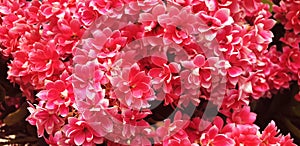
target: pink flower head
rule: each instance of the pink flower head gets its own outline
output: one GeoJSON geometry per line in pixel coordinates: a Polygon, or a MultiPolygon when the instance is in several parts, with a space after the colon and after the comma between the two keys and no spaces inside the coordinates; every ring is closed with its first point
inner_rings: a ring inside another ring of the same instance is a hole
{"type": "Polygon", "coordinates": [[[72,117],[68,118],[68,124],[63,127],[63,130],[67,137],[73,142],[77,145],[81,145],[86,146],[96,144],[94,143],[99,144],[103,143],[103,138],[98,135],[96,131],[85,121],[72,117]]]}
{"type": "Polygon", "coordinates": [[[91,7],[89,7],[88,3],[78,3],[77,10],[77,15],[82,24],[83,24],[87,27],[91,25],[100,15],[97,11],[93,10],[93,8],[91,7]]]}
{"type": "Polygon", "coordinates": [[[58,116],[57,111],[44,108],[37,106],[35,109],[32,105],[31,107],[28,107],[28,109],[31,114],[26,120],[32,125],[38,126],[37,127],[38,131],[38,135],[39,137],[44,136],[44,129],[47,133],[48,134],[52,134],[61,128],[64,124],[64,120],[60,117],[58,116]]]}
{"type": "Polygon", "coordinates": [[[242,145],[240,144],[249,145],[259,145],[261,142],[260,138],[257,136],[258,132],[258,126],[257,126],[253,124],[252,125],[246,124],[237,124],[232,123],[225,125],[222,130],[222,133],[226,134],[226,135],[234,140],[236,145],[242,145]]]}
{"type": "Polygon", "coordinates": [[[240,109],[241,110],[236,110],[234,111],[230,120],[228,118],[228,121],[233,122],[239,124],[253,124],[256,119],[256,114],[252,112],[250,112],[250,108],[249,106],[245,106],[240,109]]]}
{"type": "Polygon", "coordinates": [[[63,116],[67,116],[67,115],[69,111],[69,107],[72,103],[70,96],[71,96],[66,86],[67,86],[62,80],[58,80],[54,82],[48,82],[46,85],[46,89],[39,92],[36,96],[45,101],[46,101],[46,103],[45,107],[48,109],[57,109],[58,107],[58,112],[63,116]]]}
{"type": "Polygon", "coordinates": [[[270,121],[272,122],[266,127],[262,133],[261,138],[262,142],[261,146],[264,146],[274,144],[278,144],[278,143],[280,139],[281,138],[277,137],[279,131],[278,131],[274,121],[270,121]]]}
{"type": "Polygon", "coordinates": [[[234,85],[236,85],[238,81],[239,76],[243,74],[244,70],[243,72],[242,68],[235,66],[231,66],[233,67],[228,68],[227,72],[229,80],[230,83],[234,85]]]}
{"type": "MultiPolygon", "coordinates": [[[[288,30],[293,30],[296,35],[300,33],[300,9],[299,11],[300,6],[297,7],[297,5],[293,6],[292,7],[296,8],[294,9],[298,8],[298,12],[297,10],[293,10],[289,11],[286,15],[287,20],[290,20],[286,23],[285,28],[288,30]]],[[[294,8],[290,8],[292,9],[294,8]]]]}
{"type": "Polygon", "coordinates": [[[121,0],[115,0],[109,1],[103,0],[97,1],[99,0],[91,0],[88,5],[90,7],[94,10],[96,10],[99,14],[104,15],[106,14],[112,9],[121,7],[123,4],[121,0]]]}
{"type": "Polygon", "coordinates": [[[163,90],[167,93],[170,93],[172,84],[171,85],[171,80],[175,77],[171,74],[174,74],[179,73],[180,69],[180,65],[175,62],[168,63],[165,59],[157,57],[151,57],[151,60],[152,62],[155,66],[149,70],[148,75],[153,78],[154,82],[154,84],[159,84],[163,83],[165,85],[163,90]]]}
{"type": "Polygon", "coordinates": [[[216,127],[215,125],[211,127],[207,132],[203,133],[200,139],[200,144],[206,146],[212,145],[219,146],[230,146],[235,145],[235,141],[231,138],[224,134],[219,134],[219,130],[217,126],[216,127]]]}
{"type": "Polygon", "coordinates": [[[202,26],[204,27],[200,29],[200,32],[206,32],[208,30],[218,30],[224,28],[226,26],[230,25],[234,22],[232,17],[230,15],[230,10],[226,8],[221,8],[215,12],[213,16],[210,16],[202,12],[200,16],[202,20],[207,26],[202,26]]]}
{"type": "Polygon", "coordinates": [[[42,15],[47,19],[49,19],[51,17],[58,17],[62,15],[64,15],[64,11],[66,7],[65,7],[67,2],[64,0],[49,0],[45,2],[41,5],[40,9],[41,11],[41,15],[42,15]]]}
{"type": "Polygon", "coordinates": [[[300,102],[300,92],[298,92],[294,97],[295,100],[299,102],[300,102]]]}
{"type": "Polygon", "coordinates": [[[288,0],[284,1],[280,1],[280,6],[274,5],[274,10],[275,14],[274,17],[279,20],[280,20],[283,25],[284,25],[285,29],[289,30],[293,30],[293,33],[297,35],[298,34],[300,33],[300,13],[299,8],[300,10],[299,2],[295,1],[291,1],[288,0]]]}
{"type": "Polygon", "coordinates": [[[297,35],[291,32],[287,31],[286,30],[284,37],[279,40],[293,48],[297,48],[300,49],[299,47],[300,47],[299,45],[300,41],[300,35],[297,35]]]}
{"type": "Polygon", "coordinates": [[[291,77],[285,72],[283,71],[277,71],[273,73],[269,76],[269,81],[271,86],[276,89],[279,90],[281,88],[289,88],[289,85],[290,87],[289,81],[291,81],[291,77]]]}
{"type": "Polygon", "coordinates": [[[150,105],[147,103],[147,99],[151,99],[153,95],[153,92],[150,86],[151,77],[146,75],[145,71],[141,71],[140,68],[136,62],[129,70],[125,70],[123,73],[122,77],[118,76],[117,77],[113,77],[111,81],[113,86],[118,88],[116,90],[115,88],[116,95],[120,101],[129,107],[131,107],[135,109],[139,109],[142,107],[147,107],[150,105]]]}
{"type": "Polygon", "coordinates": [[[269,86],[265,78],[265,75],[263,74],[255,73],[251,75],[246,81],[242,83],[242,82],[239,83],[240,89],[246,93],[250,93],[254,99],[257,99],[264,95],[269,90],[269,86]]]}
{"type": "Polygon", "coordinates": [[[280,141],[279,140],[280,145],[287,146],[296,146],[296,145],[293,141],[293,140],[290,135],[291,134],[289,134],[285,136],[281,136],[280,141]]]}
{"type": "Polygon", "coordinates": [[[52,146],[68,146],[71,144],[67,142],[69,141],[68,140],[65,134],[61,131],[56,131],[55,134],[50,135],[49,138],[45,138],[45,140],[47,143],[48,144],[52,146]]]}
{"type": "Polygon", "coordinates": [[[183,130],[181,130],[179,131],[171,137],[164,140],[163,142],[163,146],[168,146],[170,145],[175,146],[190,145],[191,145],[191,143],[186,132],[183,130]]]}
{"type": "Polygon", "coordinates": [[[297,73],[300,68],[300,63],[299,65],[298,61],[300,58],[300,53],[299,49],[295,48],[291,48],[287,46],[283,47],[283,54],[280,59],[281,61],[287,63],[285,64],[287,68],[289,68],[291,72],[297,73]]]}
{"type": "Polygon", "coordinates": [[[84,28],[82,28],[82,25],[79,20],[75,19],[60,19],[55,23],[57,23],[54,28],[47,31],[47,33],[53,34],[55,36],[53,36],[56,42],[59,44],[57,49],[60,55],[64,55],[66,53],[70,54],[71,53],[74,46],[81,38],[84,32],[84,28]]]}
{"type": "Polygon", "coordinates": [[[225,97],[224,98],[222,106],[223,108],[229,110],[230,108],[235,109],[233,110],[239,109],[243,106],[248,105],[250,101],[249,101],[248,97],[244,97],[240,95],[239,96],[239,91],[237,90],[231,89],[229,90],[228,90],[225,97]]]}

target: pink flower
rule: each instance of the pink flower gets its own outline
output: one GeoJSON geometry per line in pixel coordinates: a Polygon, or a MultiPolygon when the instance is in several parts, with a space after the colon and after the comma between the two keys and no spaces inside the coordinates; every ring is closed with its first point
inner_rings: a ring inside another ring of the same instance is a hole
{"type": "Polygon", "coordinates": [[[200,139],[200,144],[204,146],[208,146],[212,145],[219,146],[230,146],[235,145],[235,141],[231,138],[224,134],[219,134],[219,130],[217,126],[215,126],[215,125],[211,127],[207,132],[203,133],[200,139]]]}
{"type": "Polygon", "coordinates": [[[289,135],[285,136],[284,136],[278,133],[280,132],[277,128],[274,121],[271,121],[268,125],[264,130],[260,136],[260,138],[262,141],[260,145],[260,146],[275,145],[295,146],[295,145],[289,135]]]}
{"type": "Polygon", "coordinates": [[[264,4],[261,3],[257,1],[259,0],[247,0],[249,1],[244,1],[243,0],[242,5],[245,9],[247,13],[245,13],[249,16],[255,16],[256,13],[258,13],[256,12],[260,10],[260,6],[264,4]]]}
{"type": "Polygon", "coordinates": [[[266,127],[262,133],[261,137],[260,137],[262,141],[261,146],[265,146],[273,144],[278,144],[278,143],[280,139],[281,138],[277,137],[279,131],[278,131],[274,121],[271,121],[271,123],[269,123],[267,127],[266,127]]]}
{"type": "MultiPolygon", "coordinates": [[[[102,48],[98,48],[102,50],[101,51],[98,55],[99,59],[100,58],[114,57],[117,53],[118,52],[126,45],[127,41],[129,41],[127,37],[122,36],[121,32],[119,31],[115,31],[109,38],[105,38],[105,43],[102,47],[101,45],[102,48]]],[[[131,35],[130,37],[132,37],[131,35]]]]}
{"type": "Polygon", "coordinates": [[[300,9],[299,5],[297,8],[297,5],[293,5],[291,9],[293,9],[293,6],[296,10],[298,8],[298,12],[297,10],[292,11],[294,10],[289,11],[286,15],[287,20],[290,20],[285,24],[285,28],[288,30],[293,30],[296,35],[300,33],[300,12],[299,7],[300,9]]]}
{"type": "Polygon", "coordinates": [[[77,14],[79,18],[79,19],[83,25],[84,24],[87,27],[91,25],[100,15],[97,11],[93,10],[92,7],[89,7],[88,3],[78,3],[77,8],[77,14]]]}
{"type": "Polygon", "coordinates": [[[103,15],[107,14],[107,12],[111,9],[117,8],[122,6],[123,5],[122,1],[118,0],[107,1],[103,0],[98,1],[94,0],[91,0],[89,3],[89,5],[92,9],[97,11],[99,14],[103,15]]]}
{"type": "Polygon", "coordinates": [[[245,125],[241,124],[235,124],[231,123],[226,125],[225,125],[222,130],[222,134],[223,133],[234,140],[236,145],[242,145],[240,144],[249,145],[259,145],[261,142],[260,138],[257,135],[259,127],[253,124],[252,125],[246,124],[245,125]]]}
{"type": "Polygon", "coordinates": [[[280,1],[280,6],[274,5],[274,10],[275,14],[274,17],[279,20],[280,20],[283,25],[284,25],[285,29],[289,30],[293,30],[294,34],[296,34],[296,35],[300,33],[300,13],[299,9],[300,9],[299,3],[298,3],[295,1],[291,1],[285,0],[287,1],[280,1]]]}
{"type": "Polygon", "coordinates": [[[150,92],[150,88],[149,83],[150,85],[150,80],[151,78],[146,75],[145,72],[138,70],[140,69],[136,66],[133,66],[130,71],[129,74],[129,85],[133,96],[137,98],[143,97],[142,96],[142,94],[145,93],[150,92]]]}
{"type": "Polygon", "coordinates": [[[46,89],[39,92],[36,96],[46,102],[46,103],[45,107],[48,109],[57,109],[59,113],[60,114],[64,117],[67,116],[67,115],[69,111],[69,107],[72,103],[70,96],[71,96],[66,86],[68,86],[61,80],[57,80],[54,82],[48,82],[46,85],[46,89]]]}
{"type": "MultiPolygon", "coordinates": [[[[151,78],[152,77],[155,83],[154,84],[160,84],[164,83],[165,86],[163,86],[165,92],[168,93],[171,91],[171,87],[172,85],[171,81],[175,76],[172,75],[180,72],[180,65],[175,62],[168,63],[165,59],[157,57],[151,57],[151,60],[154,65],[149,71],[148,74],[151,78]]],[[[160,86],[156,85],[158,86],[156,88],[160,86]]]]}
{"type": "Polygon", "coordinates": [[[52,0],[48,0],[50,1],[46,1],[41,5],[40,9],[41,11],[41,15],[45,16],[46,19],[49,19],[51,17],[58,17],[62,15],[64,15],[64,13],[65,7],[67,2],[63,0],[56,0],[58,1],[52,0]]]}
{"type": "Polygon", "coordinates": [[[297,146],[295,145],[297,144],[293,143],[293,139],[291,138],[290,134],[289,134],[285,136],[281,136],[280,142],[279,140],[280,145],[285,146],[297,146]]]}
{"type": "Polygon", "coordinates": [[[28,107],[28,109],[31,114],[26,120],[32,125],[38,126],[37,127],[38,131],[38,135],[39,137],[44,136],[44,129],[47,133],[48,134],[52,134],[61,128],[64,124],[64,120],[60,117],[58,116],[57,111],[44,108],[37,106],[35,109],[32,105],[31,107],[28,107]]]}
{"type": "MultiPolygon", "coordinates": [[[[225,27],[226,26],[230,25],[234,22],[232,17],[230,15],[230,10],[226,8],[221,8],[216,11],[213,16],[210,16],[204,13],[202,13],[200,14],[200,18],[201,18],[205,25],[201,24],[201,25],[203,25],[202,29],[200,26],[199,31],[202,32],[207,32],[209,30],[214,31],[219,30],[225,27]]],[[[216,35],[215,33],[214,35],[216,35]]],[[[211,38],[210,40],[212,40],[211,38]]]]}
{"type": "Polygon", "coordinates": [[[81,145],[85,146],[89,145],[93,145],[94,143],[99,144],[103,143],[103,138],[98,135],[96,131],[94,131],[91,127],[86,121],[80,120],[76,118],[72,117],[71,117],[69,118],[68,119],[68,124],[63,127],[63,131],[65,132],[67,137],[73,142],[77,145],[81,145]]]}
{"type": "MultiPolygon", "coordinates": [[[[70,144],[69,142],[68,144],[68,140],[65,134],[61,131],[57,131],[57,132],[54,133],[56,134],[52,134],[48,137],[50,138],[45,138],[45,140],[47,143],[48,144],[52,146],[69,146],[70,144]]],[[[71,144],[73,145],[75,144],[73,143],[71,144]]]]}
{"type": "Polygon", "coordinates": [[[141,71],[140,68],[136,62],[129,70],[124,70],[122,74],[124,75],[120,76],[117,76],[112,78],[111,82],[112,82],[113,87],[116,87],[115,92],[118,99],[119,100],[126,105],[135,109],[139,109],[142,107],[148,107],[149,105],[147,100],[153,98],[153,92],[150,86],[151,77],[146,75],[145,71],[141,71]]]}
{"type": "Polygon", "coordinates": [[[47,30],[47,33],[55,35],[52,37],[55,37],[54,38],[59,47],[57,47],[57,49],[60,55],[65,55],[65,53],[71,54],[73,48],[75,45],[81,38],[84,32],[84,28],[82,28],[82,25],[79,20],[75,19],[68,19],[64,18],[66,19],[60,19],[56,22],[54,23],[57,23],[53,29],[47,30]]]}
{"type": "Polygon", "coordinates": [[[40,21],[40,23],[43,19],[39,14],[39,9],[41,5],[41,2],[39,1],[33,1],[29,4],[31,5],[26,9],[25,10],[25,15],[27,19],[28,24],[34,24],[40,21]]]}
{"type": "Polygon", "coordinates": [[[252,112],[250,112],[250,108],[249,106],[245,106],[238,110],[239,109],[237,109],[233,111],[231,119],[228,119],[228,122],[233,122],[237,124],[253,124],[256,119],[256,114],[252,112]]]}
{"type": "Polygon", "coordinates": [[[299,102],[300,102],[300,92],[298,92],[294,97],[295,100],[299,102]]]}
{"type": "Polygon", "coordinates": [[[273,87],[278,90],[281,88],[289,88],[290,84],[289,85],[289,81],[291,81],[291,78],[286,72],[282,71],[277,71],[273,73],[269,76],[269,78],[268,79],[270,83],[270,86],[273,87]]]}
{"type": "Polygon", "coordinates": [[[239,83],[240,89],[240,90],[245,92],[246,93],[250,93],[254,99],[257,99],[264,95],[269,90],[269,86],[265,78],[265,76],[264,74],[254,73],[244,81],[239,83]]]}
{"type": "Polygon", "coordinates": [[[222,106],[224,109],[228,110],[232,108],[232,109],[237,110],[241,108],[243,106],[245,106],[249,104],[250,103],[249,99],[240,95],[239,96],[239,91],[237,90],[231,89],[226,92],[226,96],[224,98],[222,106]]]}
{"type": "Polygon", "coordinates": [[[233,67],[228,68],[227,72],[228,76],[228,79],[231,84],[236,85],[238,81],[239,76],[243,74],[244,70],[243,72],[242,68],[235,66],[231,66],[233,67]]]}
{"type": "Polygon", "coordinates": [[[299,49],[295,48],[291,48],[287,46],[283,47],[283,54],[280,58],[281,61],[285,63],[286,67],[290,69],[291,72],[296,73],[297,73],[300,68],[300,64],[297,62],[300,58],[300,53],[299,49]]]}
{"type": "Polygon", "coordinates": [[[284,37],[279,40],[293,48],[297,48],[300,49],[299,47],[300,39],[300,35],[297,35],[291,32],[287,31],[286,30],[284,37]]]}
{"type": "Polygon", "coordinates": [[[58,72],[62,70],[64,67],[62,63],[59,59],[59,57],[58,53],[54,50],[51,48],[55,46],[54,42],[50,42],[49,45],[45,45],[37,42],[37,43],[34,44],[32,51],[28,53],[28,60],[29,60],[31,64],[30,65],[32,71],[41,72],[45,72],[45,78],[48,77],[52,76],[53,74],[58,72]]]}
{"type": "Polygon", "coordinates": [[[186,132],[183,130],[178,131],[176,134],[172,135],[172,137],[168,138],[163,141],[163,146],[167,146],[171,145],[174,146],[191,145],[191,143],[186,132]]]}

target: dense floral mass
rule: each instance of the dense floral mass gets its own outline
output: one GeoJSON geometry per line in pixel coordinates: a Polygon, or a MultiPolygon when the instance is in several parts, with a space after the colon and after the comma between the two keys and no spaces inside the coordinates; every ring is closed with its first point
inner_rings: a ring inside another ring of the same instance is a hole
{"type": "MultiPolygon", "coordinates": [[[[30,113],[26,120],[32,125],[36,126],[39,137],[43,137],[49,145],[94,145],[98,144],[115,145],[190,145],[194,146],[201,145],[228,146],[235,145],[279,145],[290,146],[294,145],[292,136],[281,134],[273,120],[263,130],[255,123],[257,116],[250,108],[251,103],[263,98],[271,98],[282,90],[290,88],[291,81],[300,84],[300,1],[283,0],[277,5],[275,1],[245,0],[162,0],[114,0],[110,1],[102,0],[5,0],[0,2],[0,47],[2,58],[9,60],[8,79],[19,86],[30,105],[28,109],[30,113]],[[271,30],[277,22],[284,26],[285,34],[280,39],[282,46],[272,44],[274,35],[271,30]],[[207,113],[207,109],[214,111],[207,113]]],[[[294,96],[294,102],[300,102],[300,92],[294,96]]]]}

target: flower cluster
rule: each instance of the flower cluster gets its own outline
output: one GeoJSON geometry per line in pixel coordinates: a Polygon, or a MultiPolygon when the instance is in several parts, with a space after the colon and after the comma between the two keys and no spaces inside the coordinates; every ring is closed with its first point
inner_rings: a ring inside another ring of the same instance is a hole
{"type": "MultiPolygon", "coordinates": [[[[280,2],[280,6],[274,6],[275,18],[285,26],[286,33],[280,40],[285,44],[280,52],[277,46],[270,46],[274,36],[271,30],[277,21],[271,19],[270,6],[258,0],[190,0],[186,1],[174,0],[161,1],[157,0],[142,1],[138,0],[48,0],[42,1],[6,0],[0,3],[0,50],[2,55],[11,60],[9,64],[8,78],[11,82],[19,84],[24,94],[32,103],[29,108],[30,114],[26,121],[38,128],[38,137],[44,137],[47,143],[53,145],[92,145],[104,143],[108,145],[173,145],[214,145],[218,146],[229,145],[295,145],[291,137],[281,135],[273,121],[261,132],[258,126],[254,124],[257,115],[250,110],[250,102],[262,98],[270,98],[280,90],[289,88],[291,80],[300,82],[300,46],[300,2],[285,0],[280,2]],[[217,109],[215,116],[205,112],[207,109],[217,109]]],[[[300,101],[300,93],[294,98],[300,101]]]]}
{"type": "MultiPolygon", "coordinates": [[[[278,64],[278,68],[281,68],[276,70],[280,71],[274,75],[272,78],[274,86],[288,88],[288,82],[292,80],[297,81],[300,85],[299,66],[297,61],[300,51],[299,52],[300,46],[299,44],[300,40],[300,6],[299,2],[295,1],[289,1],[283,0],[285,1],[280,1],[279,5],[275,5],[273,6],[275,14],[274,16],[284,27],[284,35],[279,39],[283,43],[282,48],[282,52],[278,52],[276,56],[279,58],[273,61],[278,64]]],[[[299,93],[295,96],[295,100],[299,101],[299,93]]],[[[275,47],[277,46],[272,46],[275,47]]]]}

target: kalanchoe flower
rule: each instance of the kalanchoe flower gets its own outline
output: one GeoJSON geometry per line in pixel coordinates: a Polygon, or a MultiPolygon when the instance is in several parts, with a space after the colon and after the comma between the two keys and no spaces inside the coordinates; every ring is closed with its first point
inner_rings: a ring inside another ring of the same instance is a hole
{"type": "Polygon", "coordinates": [[[283,54],[280,59],[283,62],[287,64],[285,64],[288,69],[290,69],[291,72],[297,73],[300,68],[300,65],[297,60],[299,60],[300,58],[300,53],[299,49],[295,48],[291,48],[287,46],[283,47],[283,54]]]}
{"type": "Polygon", "coordinates": [[[275,137],[277,136],[279,131],[278,131],[274,121],[270,121],[272,122],[266,127],[262,133],[261,137],[262,143],[261,145],[277,144],[278,144],[280,138],[279,137],[275,137]]]}
{"type": "Polygon", "coordinates": [[[203,133],[200,139],[200,144],[203,145],[207,146],[211,145],[222,146],[228,146],[235,145],[235,141],[231,138],[224,134],[219,134],[219,130],[217,126],[213,125],[215,126],[212,126],[204,135],[203,133]]]}
{"type": "Polygon", "coordinates": [[[44,136],[44,132],[46,132],[48,134],[53,134],[58,130],[64,125],[64,121],[63,118],[59,117],[56,110],[53,110],[44,108],[37,106],[36,108],[31,105],[28,109],[31,114],[27,119],[28,122],[32,125],[36,125],[38,130],[38,135],[39,137],[44,136]]]}
{"type": "Polygon", "coordinates": [[[103,143],[103,139],[86,121],[80,120],[76,118],[72,117],[68,118],[68,124],[63,127],[63,130],[67,137],[73,142],[77,145],[81,145],[86,146],[88,145],[99,144],[103,143]]]}
{"type": "Polygon", "coordinates": [[[187,145],[191,145],[191,143],[188,138],[188,136],[186,132],[182,130],[181,130],[175,134],[171,137],[164,140],[163,142],[163,146],[167,146],[171,145],[174,146],[172,145],[176,146],[187,145]]]}
{"type": "Polygon", "coordinates": [[[281,41],[286,44],[293,48],[297,48],[300,49],[299,42],[300,44],[300,35],[297,35],[291,32],[287,31],[287,33],[286,31],[284,37],[280,38],[280,42],[281,41]]]}
{"type": "MultiPolygon", "coordinates": [[[[44,137],[47,143],[51,145],[89,145],[102,144],[105,140],[108,145],[122,145],[117,143],[136,145],[149,145],[153,142],[158,145],[263,145],[294,145],[291,137],[280,135],[273,121],[260,133],[254,122],[257,114],[251,112],[249,105],[252,98],[271,97],[269,93],[275,93],[283,88],[288,88],[291,81],[298,81],[300,86],[299,44],[300,24],[300,2],[291,0],[282,0],[279,6],[273,5],[274,15],[269,11],[269,5],[263,3],[259,0],[166,0],[162,1],[152,0],[147,1],[133,0],[48,0],[42,1],[6,0],[0,2],[0,53],[11,60],[9,64],[8,79],[14,83],[19,84],[21,89],[30,101],[39,103],[29,107],[30,115],[26,120],[37,127],[39,137],[44,137]],[[197,106],[192,118],[186,118],[179,111],[173,120],[158,116],[159,123],[152,117],[155,113],[150,101],[161,102],[160,107],[182,110],[192,105],[197,106]],[[221,103],[219,112],[223,119],[218,117],[211,123],[200,116],[208,101],[221,103]],[[269,47],[273,37],[271,30],[275,23],[274,18],[283,25],[286,31],[279,45],[269,47]],[[163,57],[147,57],[135,62],[136,57],[150,52],[161,53],[163,57]],[[219,79],[227,84],[224,100],[218,89],[219,79]],[[143,47],[133,43],[142,39],[151,46],[149,50],[139,52],[143,47]],[[91,38],[81,40],[84,31],[90,28],[91,35],[83,36],[91,38]],[[135,129],[141,125],[148,128],[135,129]],[[123,53],[126,46],[130,51],[123,53]],[[210,94],[219,96],[212,99],[210,94]],[[117,22],[121,28],[115,29],[117,22]],[[38,93],[36,99],[32,93],[38,93]],[[183,119],[189,119],[184,125],[183,119]],[[75,47],[79,42],[82,46],[75,47]],[[156,126],[150,126],[154,121],[156,126]],[[161,43],[165,47],[158,47],[161,43]]],[[[300,92],[293,97],[300,102],[300,92]]]]}
{"type": "Polygon", "coordinates": [[[300,102],[300,92],[298,92],[294,97],[295,100],[299,102],[300,102]]]}
{"type": "Polygon", "coordinates": [[[228,124],[223,127],[222,132],[223,133],[234,140],[235,142],[235,144],[239,145],[243,144],[246,145],[258,145],[262,142],[261,141],[257,135],[259,127],[255,125],[250,125],[244,124],[246,125],[241,124],[237,124],[231,123],[232,124],[228,124]]]}
{"type": "Polygon", "coordinates": [[[255,99],[257,99],[264,95],[269,90],[269,86],[265,78],[265,76],[264,74],[254,73],[247,79],[246,80],[239,83],[240,85],[240,87],[239,87],[241,91],[240,92],[250,93],[251,96],[255,99]]]}
{"type": "Polygon", "coordinates": [[[290,80],[291,82],[291,78],[286,72],[282,71],[277,71],[273,73],[269,76],[269,80],[271,87],[272,87],[278,90],[281,88],[289,88],[290,84],[289,83],[290,80]]]}
{"type": "Polygon", "coordinates": [[[276,126],[274,121],[271,121],[266,128],[265,128],[260,137],[262,141],[260,145],[262,146],[271,145],[286,145],[295,146],[295,144],[291,141],[293,141],[290,137],[289,135],[285,136],[284,136],[280,134],[279,135],[279,131],[276,126]]]}
{"type": "Polygon", "coordinates": [[[280,21],[284,26],[286,30],[293,30],[293,31],[296,35],[300,33],[300,12],[299,10],[300,8],[299,2],[295,1],[283,0],[284,1],[280,1],[280,6],[274,5],[274,10],[275,14],[274,17],[280,21]]]}
{"type": "Polygon", "coordinates": [[[79,19],[83,25],[84,24],[87,28],[88,27],[101,15],[99,13],[90,6],[88,2],[84,3],[78,3],[76,7],[77,9],[77,14],[76,14],[79,19]]]}
{"type": "Polygon", "coordinates": [[[51,81],[46,84],[46,89],[39,92],[36,96],[40,98],[42,100],[46,102],[45,104],[45,108],[50,109],[57,109],[59,113],[60,114],[64,117],[67,116],[67,115],[69,111],[69,106],[74,102],[70,96],[72,96],[73,95],[69,93],[67,85],[61,80],[56,80],[55,82],[51,82],[51,81]]]}
{"type": "MultiPolygon", "coordinates": [[[[52,134],[48,137],[50,138],[45,138],[45,140],[47,143],[48,144],[52,146],[67,146],[71,144],[70,142],[68,142],[68,140],[65,134],[65,133],[62,132],[62,131],[59,131],[55,132],[55,134],[52,134]]],[[[73,143],[72,143],[73,146],[75,144],[73,143]]]]}
{"type": "Polygon", "coordinates": [[[146,107],[150,107],[147,100],[149,100],[153,98],[153,92],[150,86],[151,77],[146,75],[145,71],[141,71],[139,66],[138,66],[136,62],[129,70],[126,70],[122,72],[122,76],[119,75],[115,77],[111,80],[114,87],[118,87],[115,90],[116,95],[118,99],[119,100],[124,104],[134,109],[138,109],[146,107]]]}
{"type": "Polygon", "coordinates": [[[231,118],[228,118],[227,121],[229,123],[234,122],[232,123],[241,124],[253,124],[256,119],[256,114],[252,112],[250,112],[250,108],[249,106],[245,106],[239,109],[234,110],[234,112],[232,114],[231,118]]]}

